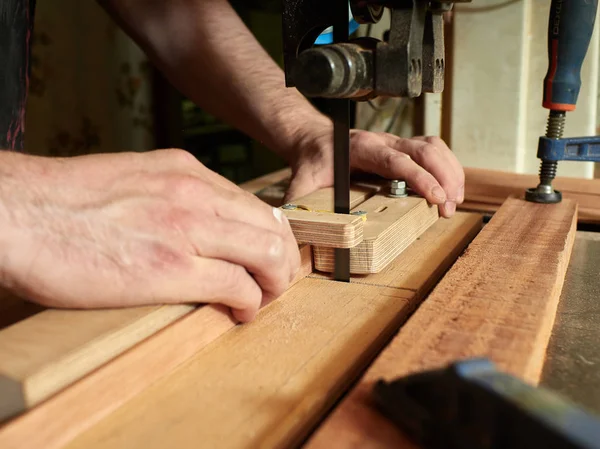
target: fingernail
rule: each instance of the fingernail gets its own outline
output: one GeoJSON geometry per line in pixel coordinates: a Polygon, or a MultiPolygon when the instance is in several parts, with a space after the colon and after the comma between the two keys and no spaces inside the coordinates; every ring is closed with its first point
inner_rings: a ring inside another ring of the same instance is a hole
{"type": "Polygon", "coordinates": [[[454,214],[456,210],[456,203],[448,201],[444,203],[446,214],[450,216],[454,214]]]}
{"type": "Polygon", "coordinates": [[[464,186],[463,186],[459,189],[459,193],[458,196],[457,201],[459,204],[463,202],[464,200],[464,186]]]}
{"type": "Polygon", "coordinates": [[[432,195],[441,202],[445,201],[446,197],[446,195],[443,189],[439,186],[435,186],[431,191],[432,195]]]}
{"type": "Polygon", "coordinates": [[[273,214],[279,223],[283,223],[283,212],[278,208],[273,208],[273,214]]]}

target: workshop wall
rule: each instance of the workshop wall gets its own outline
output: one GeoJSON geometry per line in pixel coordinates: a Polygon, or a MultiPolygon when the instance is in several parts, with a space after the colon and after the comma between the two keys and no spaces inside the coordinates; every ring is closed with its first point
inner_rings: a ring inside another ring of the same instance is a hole
{"type": "MultiPolygon", "coordinates": [[[[453,35],[451,75],[452,82],[450,86],[451,104],[444,104],[444,114],[450,114],[449,142],[464,166],[503,170],[520,173],[537,173],[540,161],[536,158],[538,137],[545,133],[548,111],[541,106],[543,82],[548,66],[547,47],[547,32],[550,2],[546,0],[482,0],[456,6],[453,19],[453,35]]],[[[582,70],[582,86],[576,111],[567,115],[565,137],[597,134],[598,120],[598,68],[600,57],[600,33],[597,25],[582,70]]],[[[560,162],[559,176],[593,177],[593,163],[560,162]]]]}
{"type": "Polygon", "coordinates": [[[63,0],[38,0],[32,42],[31,74],[27,113],[25,150],[30,153],[56,156],[71,156],[86,153],[131,150],[140,151],[154,146],[150,73],[150,65],[142,52],[114,23],[95,1],[63,0]]]}

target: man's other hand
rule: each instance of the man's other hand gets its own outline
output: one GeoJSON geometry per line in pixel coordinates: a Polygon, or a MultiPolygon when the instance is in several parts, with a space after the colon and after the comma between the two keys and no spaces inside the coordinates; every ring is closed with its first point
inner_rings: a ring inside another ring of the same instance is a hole
{"type": "MultiPolygon", "coordinates": [[[[352,130],[350,138],[351,166],[353,170],[374,173],[389,179],[403,179],[417,193],[433,204],[439,205],[440,214],[449,219],[455,212],[456,206],[464,201],[464,170],[453,153],[442,139],[435,137],[427,137],[401,138],[391,134],[352,130]]],[[[321,188],[333,185],[333,145],[330,128],[320,133],[306,132],[299,142],[292,165],[294,173],[286,198],[286,203],[321,188]]]]}
{"type": "Polygon", "coordinates": [[[40,158],[13,154],[5,167],[0,188],[0,224],[6,239],[0,239],[0,281],[29,299],[51,307],[88,308],[173,303],[222,303],[232,308],[234,316],[241,321],[250,321],[261,306],[282,294],[298,270],[300,261],[298,248],[288,222],[284,215],[205,167],[191,155],[181,150],[161,150],[147,153],[131,153],[92,155],[65,159],[40,158]]]}

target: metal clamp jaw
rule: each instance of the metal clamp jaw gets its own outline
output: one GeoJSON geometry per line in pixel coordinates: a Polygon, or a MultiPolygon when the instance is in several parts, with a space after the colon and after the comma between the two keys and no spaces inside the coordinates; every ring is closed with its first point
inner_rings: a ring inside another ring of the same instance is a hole
{"type": "Polygon", "coordinates": [[[567,138],[553,138],[542,136],[539,139],[537,156],[542,162],[542,167],[540,173],[540,177],[541,181],[537,188],[527,189],[525,193],[525,198],[529,201],[540,203],[559,203],[562,199],[562,192],[552,189],[551,182],[555,176],[557,162],[563,161],[596,162],[600,162],[600,136],[577,137],[567,138]]]}
{"type": "Polygon", "coordinates": [[[335,2],[316,0],[283,0],[283,31],[284,63],[287,87],[295,87],[307,97],[369,99],[380,95],[394,97],[417,97],[423,92],[442,92],[444,85],[444,57],[443,12],[450,10],[455,2],[468,2],[472,0],[457,0],[440,2],[425,0],[351,0],[350,5],[354,18],[360,23],[376,23],[381,19],[385,6],[391,9],[390,33],[386,42],[370,38],[360,38],[353,41],[311,48],[321,32],[333,24],[339,11],[335,2]]]}

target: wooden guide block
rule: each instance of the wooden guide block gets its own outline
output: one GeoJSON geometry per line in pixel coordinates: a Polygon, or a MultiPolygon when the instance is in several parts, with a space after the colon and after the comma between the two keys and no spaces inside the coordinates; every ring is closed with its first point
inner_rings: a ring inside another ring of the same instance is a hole
{"type": "Polygon", "coordinates": [[[380,377],[388,380],[426,370],[439,368],[457,360],[473,357],[489,357],[501,369],[535,384],[539,381],[547,346],[550,336],[576,232],[577,207],[575,202],[567,200],[555,205],[536,204],[509,198],[486,226],[372,365],[358,384],[324,422],[305,446],[309,449],[334,448],[413,448],[401,432],[373,409],[370,396],[373,385],[380,377]]]}
{"type": "MultiPolygon", "coordinates": [[[[169,376],[158,381],[67,445],[64,449],[85,449],[143,447],[148,449],[170,447],[184,448],[209,447],[245,448],[250,447],[290,447],[298,444],[396,330],[426,292],[424,286],[432,283],[449,267],[481,225],[481,218],[477,215],[460,213],[450,220],[439,220],[388,267],[389,287],[352,283],[348,284],[318,279],[304,279],[261,312],[255,321],[229,331],[214,344],[207,346],[169,376]],[[399,267],[396,274],[391,273],[395,266],[399,267]]],[[[43,429],[44,421],[38,420],[36,425],[43,429]]],[[[51,423],[53,418],[49,415],[45,418],[51,423]]]]}
{"type": "MultiPolygon", "coordinates": [[[[438,207],[430,205],[424,199],[415,197],[397,198],[391,198],[381,195],[376,195],[357,206],[354,210],[367,211],[367,218],[364,224],[363,241],[350,249],[350,272],[354,274],[362,274],[377,273],[384,268],[432,225],[439,219],[438,207]]],[[[316,270],[326,272],[333,272],[335,259],[333,249],[314,245],[314,261],[316,270]]]]}
{"type": "Polygon", "coordinates": [[[359,244],[363,239],[363,218],[353,215],[326,213],[314,211],[296,210],[286,210],[282,209],[289,221],[292,230],[296,239],[299,244],[307,244],[335,248],[351,248],[359,244]]]}

